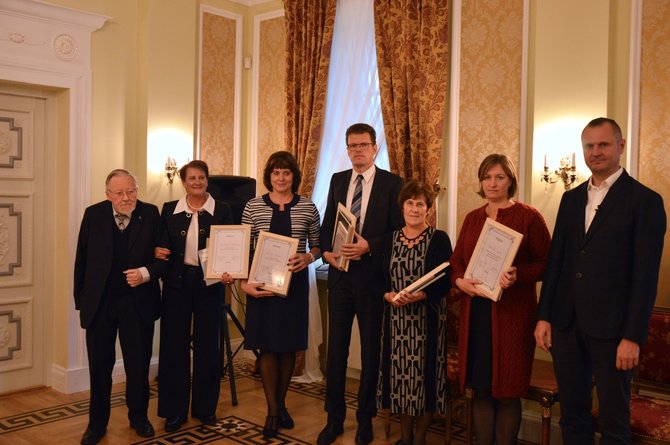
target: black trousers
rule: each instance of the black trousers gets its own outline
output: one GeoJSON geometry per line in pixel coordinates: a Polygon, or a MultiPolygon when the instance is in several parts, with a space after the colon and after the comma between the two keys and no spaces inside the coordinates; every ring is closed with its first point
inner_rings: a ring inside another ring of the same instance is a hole
{"type": "Polygon", "coordinates": [[[126,376],[126,401],[129,421],[137,421],[147,418],[149,395],[149,384],[148,379],[154,329],[154,323],[144,323],[135,308],[132,294],[121,297],[110,298],[105,296],[102,300],[94,321],[86,330],[86,339],[90,376],[90,387],[89,426],[98,429],[106,427],[110,416],[110,402],[112,382],[112,373],[116,358],[116,340],[118,331],[126,376]]]}
{"type": "Polygon", "coordinates": [[[190,401],[192,415],[198,418],[215,415],[218,402],[221,371],[220,338],[221,296],[221,284],[205,286],[201,267],[185,267],[183,281],[181,289],[175,289],[168,286],[164,287],[163,294],[160,337],[158,411],[158,416],[169,418],[188,414],[190,401]],[[191,343],[193,358],[193,374],[191,379],[191,343]]]}
{"type": "Polygon", "coordinates": [[[357,319],[360,335],[361,365],[360,385],[358,395],[358,409],[356,414],[358,422],[368,421],[376,415],[376,394],[379,368],[381,344],[381,329],[383,314],[383,278],[372,281],[366,269],[355,261],[351,261],[349,271],[328,291],[328,341],[325,409],[331,422],[343,422],[346,415],[345,390],[347,363],[354,315],[357,319]]]}
{"type": "Polygon", "coordinates": [[[565,330],[552,329],[552,353],[557,381],[560,393],[561,415],[560,424],[564,443],[574,445],[591,445],[594,441],[594,429],[591,417],[591,404],[592,382],[595,382],[599,402],[598,421],[601,431],[600,445],[623,444],[631,444],[630,415],[629,407],[630,399],[630,386],[632,371],[621,371],[616,369],[616,352],[620,339],[601,339],[592,337],[584,333],[579,327],[574,326],[565,330]]]}

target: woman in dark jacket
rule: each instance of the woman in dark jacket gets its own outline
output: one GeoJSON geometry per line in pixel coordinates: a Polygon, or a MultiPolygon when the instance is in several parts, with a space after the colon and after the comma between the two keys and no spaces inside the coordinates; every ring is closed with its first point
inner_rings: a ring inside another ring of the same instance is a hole
{"type": "Polygon", "coordinates": [[[225,225],[233,223],[230,209],[227,204],[215,200],[207,193],[208,179],[208,166],[204,161],[194,160],[182,167],[179,174],[187,194],[179,200],[165,203],[162,210],[163,227],[162,248],[157,249],[157,257],[168,259],[168,269],[164,277],[162,300],[159,367],[158,416],[166,418],[165,431],[176,432],[187,420],[190,398],[191,414],[205,425],[215,425],[221,372],[219,336],[223,290],[221,281],[208,286],[204,280],[200,254],[205,248],[211,225],[225,225]],[[191,377],[190,347],[193,349],[193,372],[191,377]]]}
{"type": "Polygon", "coordinates": [[[402,290],[450,258],[452,250],[448,234],[427,225],[426,216],[432,205],[434,196],[431,188],[420,182],[413,180],[407,182],[399,193],[398,200],[406,225],[389,236],[385,243],[387,247],[384,265],[388,291],[384,296],[386,301],[382,333],[382,355],[378,388],[378,406],[400,415],[401,437],[395,445],[425,445],[427,431],[434,414],[446,414],[447,381],[446,374],[446,361],[447,345],[446,338],[447,296],[450,286],[448,269],[444,269],[445,275],[424,289],[410,294],[402,290]]]}

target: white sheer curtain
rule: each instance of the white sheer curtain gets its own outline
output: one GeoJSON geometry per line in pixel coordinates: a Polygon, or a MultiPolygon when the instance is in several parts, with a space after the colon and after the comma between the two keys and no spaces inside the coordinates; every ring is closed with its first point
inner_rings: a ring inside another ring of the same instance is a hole
{"type": "Polygon", "coordinates": [[[316,177],[312,198],[322,217],[325,211],[328,190],[331,177],[333,173],[351,168],[351,164],[346,152],[345,135],[346,129],[354,123],[363,122],[370,124],[377,131],[377,143],[379,147],[376,163],[380,168],[389,169],[389,163],[381,111],[375,42],[373,7],[374,0],[338,0],[329,72],[325,121],[316,177]]]}
{"type": "MultiPolygon", "coordinates": [[[[352,168],[346,151],[345,136],[346,129],[354,123],[363,122],[370,124],[377,131],[377,143],[379,147],[376,163],[381,168],[390,169],[384,134],[380,100],[376,56],[373,10],[373,0],[338,0],[329,72],[327,100],[323,137],[312,200],[319,210],[320,216],[324,215],[330,179],[333,173],[352,168]]],[[[314,266],[309,269],[310,290],[309,303],[309,325],[308,348],[305,354],[305,372],[292,380],[300,382],[314,382],[323,380],[319,360],[319,346],[323,340],[320,308],[314,266]]]]}

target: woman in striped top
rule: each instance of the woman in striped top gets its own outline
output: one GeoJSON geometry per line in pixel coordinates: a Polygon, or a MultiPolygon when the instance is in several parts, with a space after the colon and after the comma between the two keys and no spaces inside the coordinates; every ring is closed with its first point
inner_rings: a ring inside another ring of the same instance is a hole
{"type": "Polygon", "coordinates": [[[270,156],[264,169],[263,182],[269,192],[248,202],[243,212],[242,223],[251,225],[251,258],[261,230],[299,239],[299,246],[296,254],[288,260],[292,276],[287,297],[283,298],[260,288],[263,283],[254,283],[242,280],[241,286],[247,295],[245,349],[260,349],[259,368],[268,406],[268,414],[263,431],[264,438],[276,437],[279,428],[292,428],[294,423],[285,406],[285,396],[293,373],[296,351],[307,349],[308,327],[308,300],[309,288],[307,266],[320,256],[319,240],[320,220],[316,207],[310,200],[297,194],[301,179],[301,173],[295,159],[288,151],[278,151],[270,156]]]}

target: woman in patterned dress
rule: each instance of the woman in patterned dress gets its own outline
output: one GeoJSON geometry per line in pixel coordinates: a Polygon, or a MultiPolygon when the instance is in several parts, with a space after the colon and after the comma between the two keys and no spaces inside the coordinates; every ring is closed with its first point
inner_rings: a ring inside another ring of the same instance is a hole
{"type": "Polygon", "coordinates": [[[434,195],[430,187],[418,181],[412,180],[407,182],[399,193],[398,202],[403,212],[405,226],[393,232],[386,241],[385,270],[388,291],[384,296],[386,301],[382,333],[382,347],[380,373],[378,388],[378,406],[400,416],[401,438],[394,445],[426,445],[426,432],[435,413],[446,414],[447,381],[446,376],[446,359],[447,347],[446,336],[447,296],[450,286],[448,269],[445,276],[424,289],[411,294],[400,291],[440,264],[449,260],[452,252],[451,243],[447,234],[428,225],[425,217],[432,206],[434,195]]]}
{"type": "Polygon", "coordinates": [[[521,398],[527,394],[535,348],[534,333],[537,283],[542,279],[550,243],[550,236],[542,215],[535,208],[512,200],[517,188],[516,168],[509,158],[502,154],[491,154],[482,161],[478,173],[480,184],[478,194],[487,200],[485,205],[466,214],[451,260],[451,280],[460,291],[459,354],[459,378],[461,385],[469,384],[475,391],[473,418],[478,445],[507,445],[516,444],[521,421],[521,398]],[[512,267],[501,274],[500,283],[504,290],[500,299],[496,302],[480,295],[475,285],[478,281],[463,277],[487,217],[492,219],[524,235],[512,267]]]}
{"type": "Polygon", "coordinates": [[[279,428],[293,428],[294,423],[285,406],[285,398],[294,368],[296,352],[307,349],[308,333],[308,301],[309,287],[307,266],[320,257],[319,239],[320,221],[318,210],[310,200],[297,194],[301,179],[301,173],[294,157],[289,152],[281,151],[271,154],[264,169],[263,182],[269,192],[248,202],[243,212],[242,223],[251,225],[251,258],[261,230],[299,239],[298,252],[288,259],[292,276],[287,297],[280,297],[261,288],[263,284],[242,280],[241,286],[247,296],[246,330],[244,349],[260,349],[259,368],[268,407],[268,413],[263,431],[264,438],[276,437],[279,428]]]}

